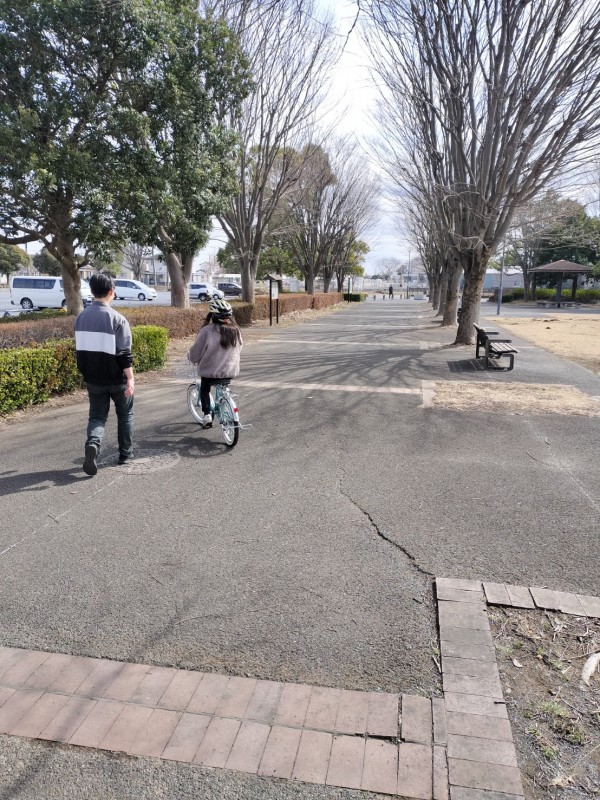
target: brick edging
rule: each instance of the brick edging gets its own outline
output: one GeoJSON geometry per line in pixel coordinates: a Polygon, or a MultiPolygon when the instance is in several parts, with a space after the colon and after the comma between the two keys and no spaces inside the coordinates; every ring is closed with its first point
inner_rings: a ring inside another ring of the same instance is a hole
{"type": "Polygon", "coordinates": [[[600,597],[550,590],[544,587],[528,587],[465,579],[435,578],[444,697],[443,706],[447,736],[448,791],[451,800],[483,800],[492,796],[496,800],[524,800],[524,792],[510,723],[503,694],[487,611],[488,604],[524,609],[550,610],[583,617],[600,618],[600,597]]]}

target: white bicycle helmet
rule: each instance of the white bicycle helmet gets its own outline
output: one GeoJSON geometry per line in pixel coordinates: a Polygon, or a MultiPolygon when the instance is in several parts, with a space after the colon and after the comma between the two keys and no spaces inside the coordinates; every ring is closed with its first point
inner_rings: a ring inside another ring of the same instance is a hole
{"type": "Polygon", "coordinates": [[[209,307],[214,318],[221,319],[229,318],[233,316],[233,310],[231,305],[226,301],[215,297],[212,300],[209,307]]]}

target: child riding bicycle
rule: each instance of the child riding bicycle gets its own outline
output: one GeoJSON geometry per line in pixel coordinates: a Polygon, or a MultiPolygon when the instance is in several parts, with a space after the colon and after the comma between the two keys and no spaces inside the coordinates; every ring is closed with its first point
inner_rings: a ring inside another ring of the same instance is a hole
{"type": "Polygon", "coordinates": [[[201,378],[200,389],[200,397],[203,416],[201,423],[204,428],[210,428],[212,424],[210,389],[214,385],[236,377],[240,370],[240,356],[243,343],[240,329],[234,319],[232,306],[227,301],[214,298],[211,302],[208,314],[194,343],[187,353],[188,360],[196,366],[197,375],[201,378]]]}

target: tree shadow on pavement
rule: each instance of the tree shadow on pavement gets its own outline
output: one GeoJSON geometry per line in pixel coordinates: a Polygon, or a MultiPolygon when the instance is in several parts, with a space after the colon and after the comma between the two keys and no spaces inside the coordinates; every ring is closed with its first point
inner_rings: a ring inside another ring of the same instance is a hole
{"type": "Polygon", "coordinates": [[[83,474],[81,465],[76,465],[64,470],[37,471],[26,473],[20,473],[13,471],[0,473],[0,496],[22,492],[36,492],[43,491],[48,488],[47,484],[54,486],[63,486],[76,485],[83,481],[89,480],[89,476],[83,474]]]}

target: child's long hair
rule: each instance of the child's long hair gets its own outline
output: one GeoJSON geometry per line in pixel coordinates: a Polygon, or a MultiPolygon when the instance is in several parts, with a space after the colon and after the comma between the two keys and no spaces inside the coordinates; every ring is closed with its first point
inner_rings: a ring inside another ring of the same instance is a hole
{"type": "Polygon", "coordinates": [[[225,349],[231,348],[242,344],[241,332],[234,318],[232,317],[223,319],[213,318],[212,312],[209,312],[202,326],[204,327],[212,323],[218,325],[220,336],[220,345],[225,349]]]}

